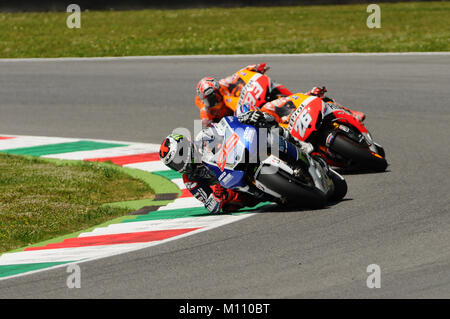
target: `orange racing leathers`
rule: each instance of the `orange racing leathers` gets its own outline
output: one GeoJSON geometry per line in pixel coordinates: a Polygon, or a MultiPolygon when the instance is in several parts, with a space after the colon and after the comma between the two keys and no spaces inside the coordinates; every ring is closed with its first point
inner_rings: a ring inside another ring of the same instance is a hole
{"type": "MultiPolygon", "coordinates": [[[[216,106],[209,108],[207,108],[200,98],[196,95],[195,104],[200,108],[200,116],[202,123],[202,127],[208,127],[211,123],[220,121],[222,117],[233,115],[235,111],[224,102],[224,97],[240,97],[242,87],[247,83],[240,77],[239,72],[247,70],[263,74],[269,69],[264,62],[260,64],[250,65],[223,79],[219,80],[219,94],[222,98],[216,106]]],[[[282,96],[287,96],[292,94],[292,92],[282,85],[277,83],[272,82],[272,87],[270,88],[271,94],[269,94],[275,98],[282,96]]]]}
{"type": "Polygon", "coordinates": [[[352,114],[356,118],[361,122],[365,119],[365,115],[361,112],[352,110],[348,108],[338,104],[332,99],[328,97],[324,96],[326,89],[325,87],[319,88],[320,87],[315,87],[306,93],[297,93],[290,96],[284,97],[271,101],[267,103],[261,107],[261,111],[269,114],[273,116],[278,123],[282,124],[286,124],[289,122],[289,118],[292,112],[296,110],[297,106],[295,101],[299,95],[317,96],[323,98],[325,102],[330,102],[344,109],[352,114]]]}

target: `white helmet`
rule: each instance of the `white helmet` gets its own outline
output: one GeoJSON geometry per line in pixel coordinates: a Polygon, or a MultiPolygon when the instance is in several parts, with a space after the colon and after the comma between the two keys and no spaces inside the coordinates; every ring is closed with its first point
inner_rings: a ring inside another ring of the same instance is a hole
{"type": "Polygon", "coordinates": [[[182,135],[176,134],[170,134],[162,143],[160,149],[159,156],[162,162],[167,166],[172,169],[183,173],[187,172],[191,168],[194,163],[194,146],[192,142],[182,135]]]}

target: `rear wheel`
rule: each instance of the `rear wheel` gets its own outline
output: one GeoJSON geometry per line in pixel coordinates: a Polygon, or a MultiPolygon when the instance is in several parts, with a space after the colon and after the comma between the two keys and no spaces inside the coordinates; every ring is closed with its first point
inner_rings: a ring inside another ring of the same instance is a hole
{"type": "Polygon", "coordinates": [[[351,161],[351,166],[364,169],[370,169],[378,171],[384,171],[387,167],[387,162],[385,158],[379,154],[374,153],[370,151],[367,147],[364,147],[357,143],[344,136],[340,135],[336,135],[330,147],[331,149],[345,158],[351,161]]]}

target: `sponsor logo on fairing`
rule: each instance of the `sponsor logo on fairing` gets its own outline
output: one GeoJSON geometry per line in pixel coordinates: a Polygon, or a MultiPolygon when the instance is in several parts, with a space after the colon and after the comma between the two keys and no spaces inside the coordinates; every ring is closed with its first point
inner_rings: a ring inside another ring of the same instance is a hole
{"type": "Polygon", "coordinates": [[[227,174],[224,178],[220,180],[223,184],[227,184],[233,177],[233,175],[231,174],[227,174]]]}
{"type": "Polygon", "coordinates": [[[185,185],[188,190],[192,190],[196,188],[198,185],[198,183],[196,182],[186,182],[185,185]]]}
{"type": "Polygon", "coordinates": [[[327,136],[326,141],[325,143],[327,147],[329,147],[334,137],[334,135],[335,134],[331,133],[327,136]]]}

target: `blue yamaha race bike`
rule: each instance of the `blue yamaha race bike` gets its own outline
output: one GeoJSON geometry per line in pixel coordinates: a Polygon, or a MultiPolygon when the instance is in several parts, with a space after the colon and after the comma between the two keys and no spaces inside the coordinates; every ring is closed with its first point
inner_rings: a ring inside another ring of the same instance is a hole
{"type": "Polygon", "coordinates": [[[251,194],[262,201],[270,201],[289,206],[315,208],[321,208],[331,201],[338,201],[346,195],[347,185],[343,177],[328,167],[325,161],[313,157],[303,152],[296,146],[277,134],[276,130],[263,129],[240,123],[237,117],[230,116],[224,118],[211,129],[210,139],[202,140],[202,161],[223,187],[251,194]]]}

